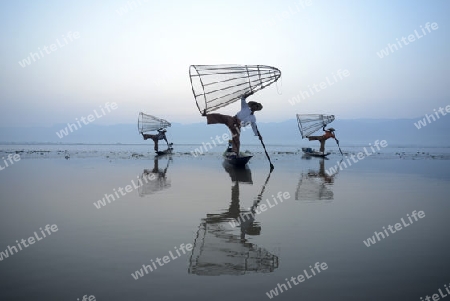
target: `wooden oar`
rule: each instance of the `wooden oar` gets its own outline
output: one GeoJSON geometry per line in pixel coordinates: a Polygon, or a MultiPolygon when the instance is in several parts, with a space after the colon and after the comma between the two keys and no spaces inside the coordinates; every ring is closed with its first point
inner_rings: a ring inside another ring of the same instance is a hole
{"type": "Polygon", "coordinates": [[[274,168],[274,165],[273,165],[269,156],[266,149],[261,135],[258,129],[257,128],[257,132],[260,140],[265,152],[267,158],[268,158],[270,165],[270,171],[271,173],[274,168]]]}

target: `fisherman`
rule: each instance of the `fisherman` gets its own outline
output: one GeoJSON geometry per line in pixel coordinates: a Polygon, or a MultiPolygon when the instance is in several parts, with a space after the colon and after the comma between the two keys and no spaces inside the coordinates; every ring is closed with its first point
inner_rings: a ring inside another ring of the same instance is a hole
{"type": "Polygon", "coordinates": [[[334,134],[335,129],[331,127],[327,130],[326,131],[325,126],[323,126],[324,135],[320,136],[308,136],[306,137],[310,140],[308,141],[317,140],[320,142],[320,151],[323,155],[324,154],[325,148],[325,141],[330,138],[331,138],[335,139],[337,143],[339,143],[334,134]]]}
{"type": "Polygon", "coordinates": [[[161,140],[165,140],[169,149],[170,146],[166,137],[165,132],[166,134],[166,129],[161,128],[157,130],[158,132],[158,133],[154,135],[150,134],[145,134],[141,132],[142,135],[144,140],[151,139],[153,140],[154,144],[154,148],[157,153],[158,151],[158,141],[161,140]]]}
{"type": "Polygon", "coordinates": [[[246,102],[247,97],[253,94],[253,92],[250,92],[241,96],[241,110],[234,116],[224,115],[217,113],[206,114],[206,111],[201,115],[207,117],[207,124],[225,124],[229,129],[232,135],[232,152],[229,153],[229,155],[239,157],[240,143],[240,128],[247,126],[250,124],[255,135],[259,137],[262,141],[262,137],[259,132],[256,125],[256,119],[254,115],[255,111],[259,111],[264,107],[260,103],[252,101],[246,102]]]}

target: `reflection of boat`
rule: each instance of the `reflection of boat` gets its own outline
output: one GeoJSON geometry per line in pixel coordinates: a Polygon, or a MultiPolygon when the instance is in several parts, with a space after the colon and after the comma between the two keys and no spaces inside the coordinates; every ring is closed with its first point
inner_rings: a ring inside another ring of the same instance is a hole
{"type": "Polygon", "coordinates": [[[260,225],[254,219],[256,209],[260,201],[268,179],[266,181],[261,192],[256,199],[252,207],[248,210],[240,210],[239,185],[241,181],[245,183],[251,183],[251,171],[240,173],[240,179],[234,173],[230,173],[227,169],[234,183],[232,187],[231,203],[227,211],[216,214],[207,214],[206,218],[202,219],[194,243],[194,247],[191,254],[188,272],[191,274],[212,276],[223,275],[241,275],[249,273],[262,273],[273,272],[278,266],[278,257],[265,249],[245,240],[245,235],[260,235],[261,229],[260,225]],[[239,223],[240,218],[247,215],[251,217],[239,223]],[[236,233],[238,230],[240,234],[236,233]]]}
{"type": "Polygon", "coordinates": [[[303,151],[305,155],[310,156],[321,157],[325,157],[329,155],[330,153],[331,152],[325,153],[320,152],[308,147],[309,148],[302,148],[302,152],[303,151]]]}
{"type": "Polygon", "coordinates": [[[319,170],[310,170],[301,174],[295,195],[295,199],[300,201],[309,202],[315,202],[319,201],[330,202],[333,200],[334,196],[333,192],[331,188],[334,182],[334,175],[328,175],[325,171],[325,159],[321,159],[319,163],[319,170]]]}
{"type": "Polygon", "coordinates": [[[162,151],[156,151],[156,155],[158,156],[169,155],[167,154],[172,154],[173,148],[173,146],[172,148],[173,143],[170,143],[168,148],[162,151]]]}
{"type": "Polygon", "coordinates": [[[238,168],[240,169],[235,168],[226,162],[224,162],[223,165],[224,168],[230,176],[232,182],[237,182],[253,184],[251,170],[248,168],[238,168]]]}
{"type": "Polygon", "coordinates": [[[163,169],[159,169],[159,161],[156,157],[154,160],[154,165],[153,169],[144,169],[143,173],[139,177],[139,183],[138,192],[141,197],[143,196],[152,194],[158,191],[166,189],[171,187],[171,181],[167,178],[166,174],[169,166],[169,162],[173,161],[171,158],[167,161],[167,166],[163,169]]]}
{"type": "Polygon", "coordinates": [[[237,157],[234,155],[230,155],[226,153],[225,152],[223,156],[225,161],[226,162],[235,167],[245,167],[245,166],[249,161],[252,157],[252,156],[242,156],[237,157]]]}
{"type": "Polygon", "coordinates": [[[223,152],[224,162],[227,163],[232,166],[241,168],[245,167],[245,166],[253,156],[241,152],[238,157],[232,150],[231,140],[229,140],[228,146],[224,153],[223,152]]]}

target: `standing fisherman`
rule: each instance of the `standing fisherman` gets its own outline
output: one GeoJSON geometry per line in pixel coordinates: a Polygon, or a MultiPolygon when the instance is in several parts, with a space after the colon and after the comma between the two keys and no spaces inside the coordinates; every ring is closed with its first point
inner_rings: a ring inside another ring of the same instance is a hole
{"type": "Polygon", "coordinates": [[[335,129],[331,127],[327,130],[326,131],[325,126],[323,126],[324,135],[320,136],[305,136],[310,140],[308,141],[317,140],[320,142],[320,151],[323,155],[324,154],[325,146],[325,141],[330,138],[331,138],[335,139],[337,143],[339,143],[334,134],[335,129]]]}
{"type": "Polygon", "coordinates": [[[241,110],[234,116],[224,115],[217,113],[213,113],[209,114],[203,113],[202,116],[207,116],[207,124],[225,124],[229,129],[232,135],[232,150],[239,158],[240,142],[240,128],[246,126],[250,124],[255,135],[255,136],[259,136],[259,139],[262,140],[262,138],[259,134],[256,125],[256,119],[254,115],[254,111],[259,111],[264,107],[260,103],[252,101],[246,102],[246,97],[252,94],[248,94],[241,97],[241,110]]]}
{"type": "Polygon", "coordinates": [[[158,141],[161,140],[165,140],[167,144],[167,145],[169,149],[169,144],[165,134],[166,133],[166,129],[161,128],[157,130],[158,132],[158,133],[154,135],[150,134],[145,134],[141,132],[142,135],[144,140],[151,139],[153,140],[154,144],[154,148],[157,153],[158,151],[158,141]]]}

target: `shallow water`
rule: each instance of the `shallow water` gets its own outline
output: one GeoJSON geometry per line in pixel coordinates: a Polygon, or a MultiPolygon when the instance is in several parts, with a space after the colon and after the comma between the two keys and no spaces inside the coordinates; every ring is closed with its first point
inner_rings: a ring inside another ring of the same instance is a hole
{"type": "MultiPolygon", "coordinates": [[[[23,154],[23,159],[0,171],[0,217],[1,221],[0,252],[17,245],[16,240],[27,239],[46,225],[57,224],[58,231],[0,261],[0,300],[80,300],[85,295],[94,295],[97,300],[230,300],[268,300],[267,292],[306,271],[311,277],[310,264],[327,263],[327,269],[286,290],[274,300],[411,300],[433,294],[450,282],[447,233],[450,222],[447,216],[450,208],[447,190],[450,180],[450,160],[434,160],[424,155],[421,160],[414,160],[415,150],[407,150],[408,158],[400,158],[393,150],[388,157],[372,156],[330,175],[326,171],[342,158],[333,153],[328,160],[304,158],[299,154],[269,152],[276,169],[269,174],[269,163],[261,152],[256,154],[245,171],[238,171],[223,165],[218,152],[195,158],[182,152],[156,159],[139,148],[130,150],[84,146],[83,156],[72,149],[67,160],[53,148],[49,154],[23,154]],[[425,216],[368,247],[362,242],[388,226],[405,220],[415,210],[424,212],[425,216]],[[240,227],[231,227],[230,222],[254,205],[260,194],[259,211],[265,203],[266,210],[254,216],[255,220],[240,227]],[[144,265],[151,265],[153,260],[157,268],[137,280],[131,276],[144,265]],[[103,198],[109,193],[116,199],[99,209],[93,204],[103,198]],[[154,261],[165,256],[170,260],[161,266],[154,261]],[[182,252],[181,244],[191,244],[193,250],[182,252]],[[118,189],[131,185],[130,192],[118,189]]],[[[5,153],[15,149],[12,145],[5,153]]]]}

